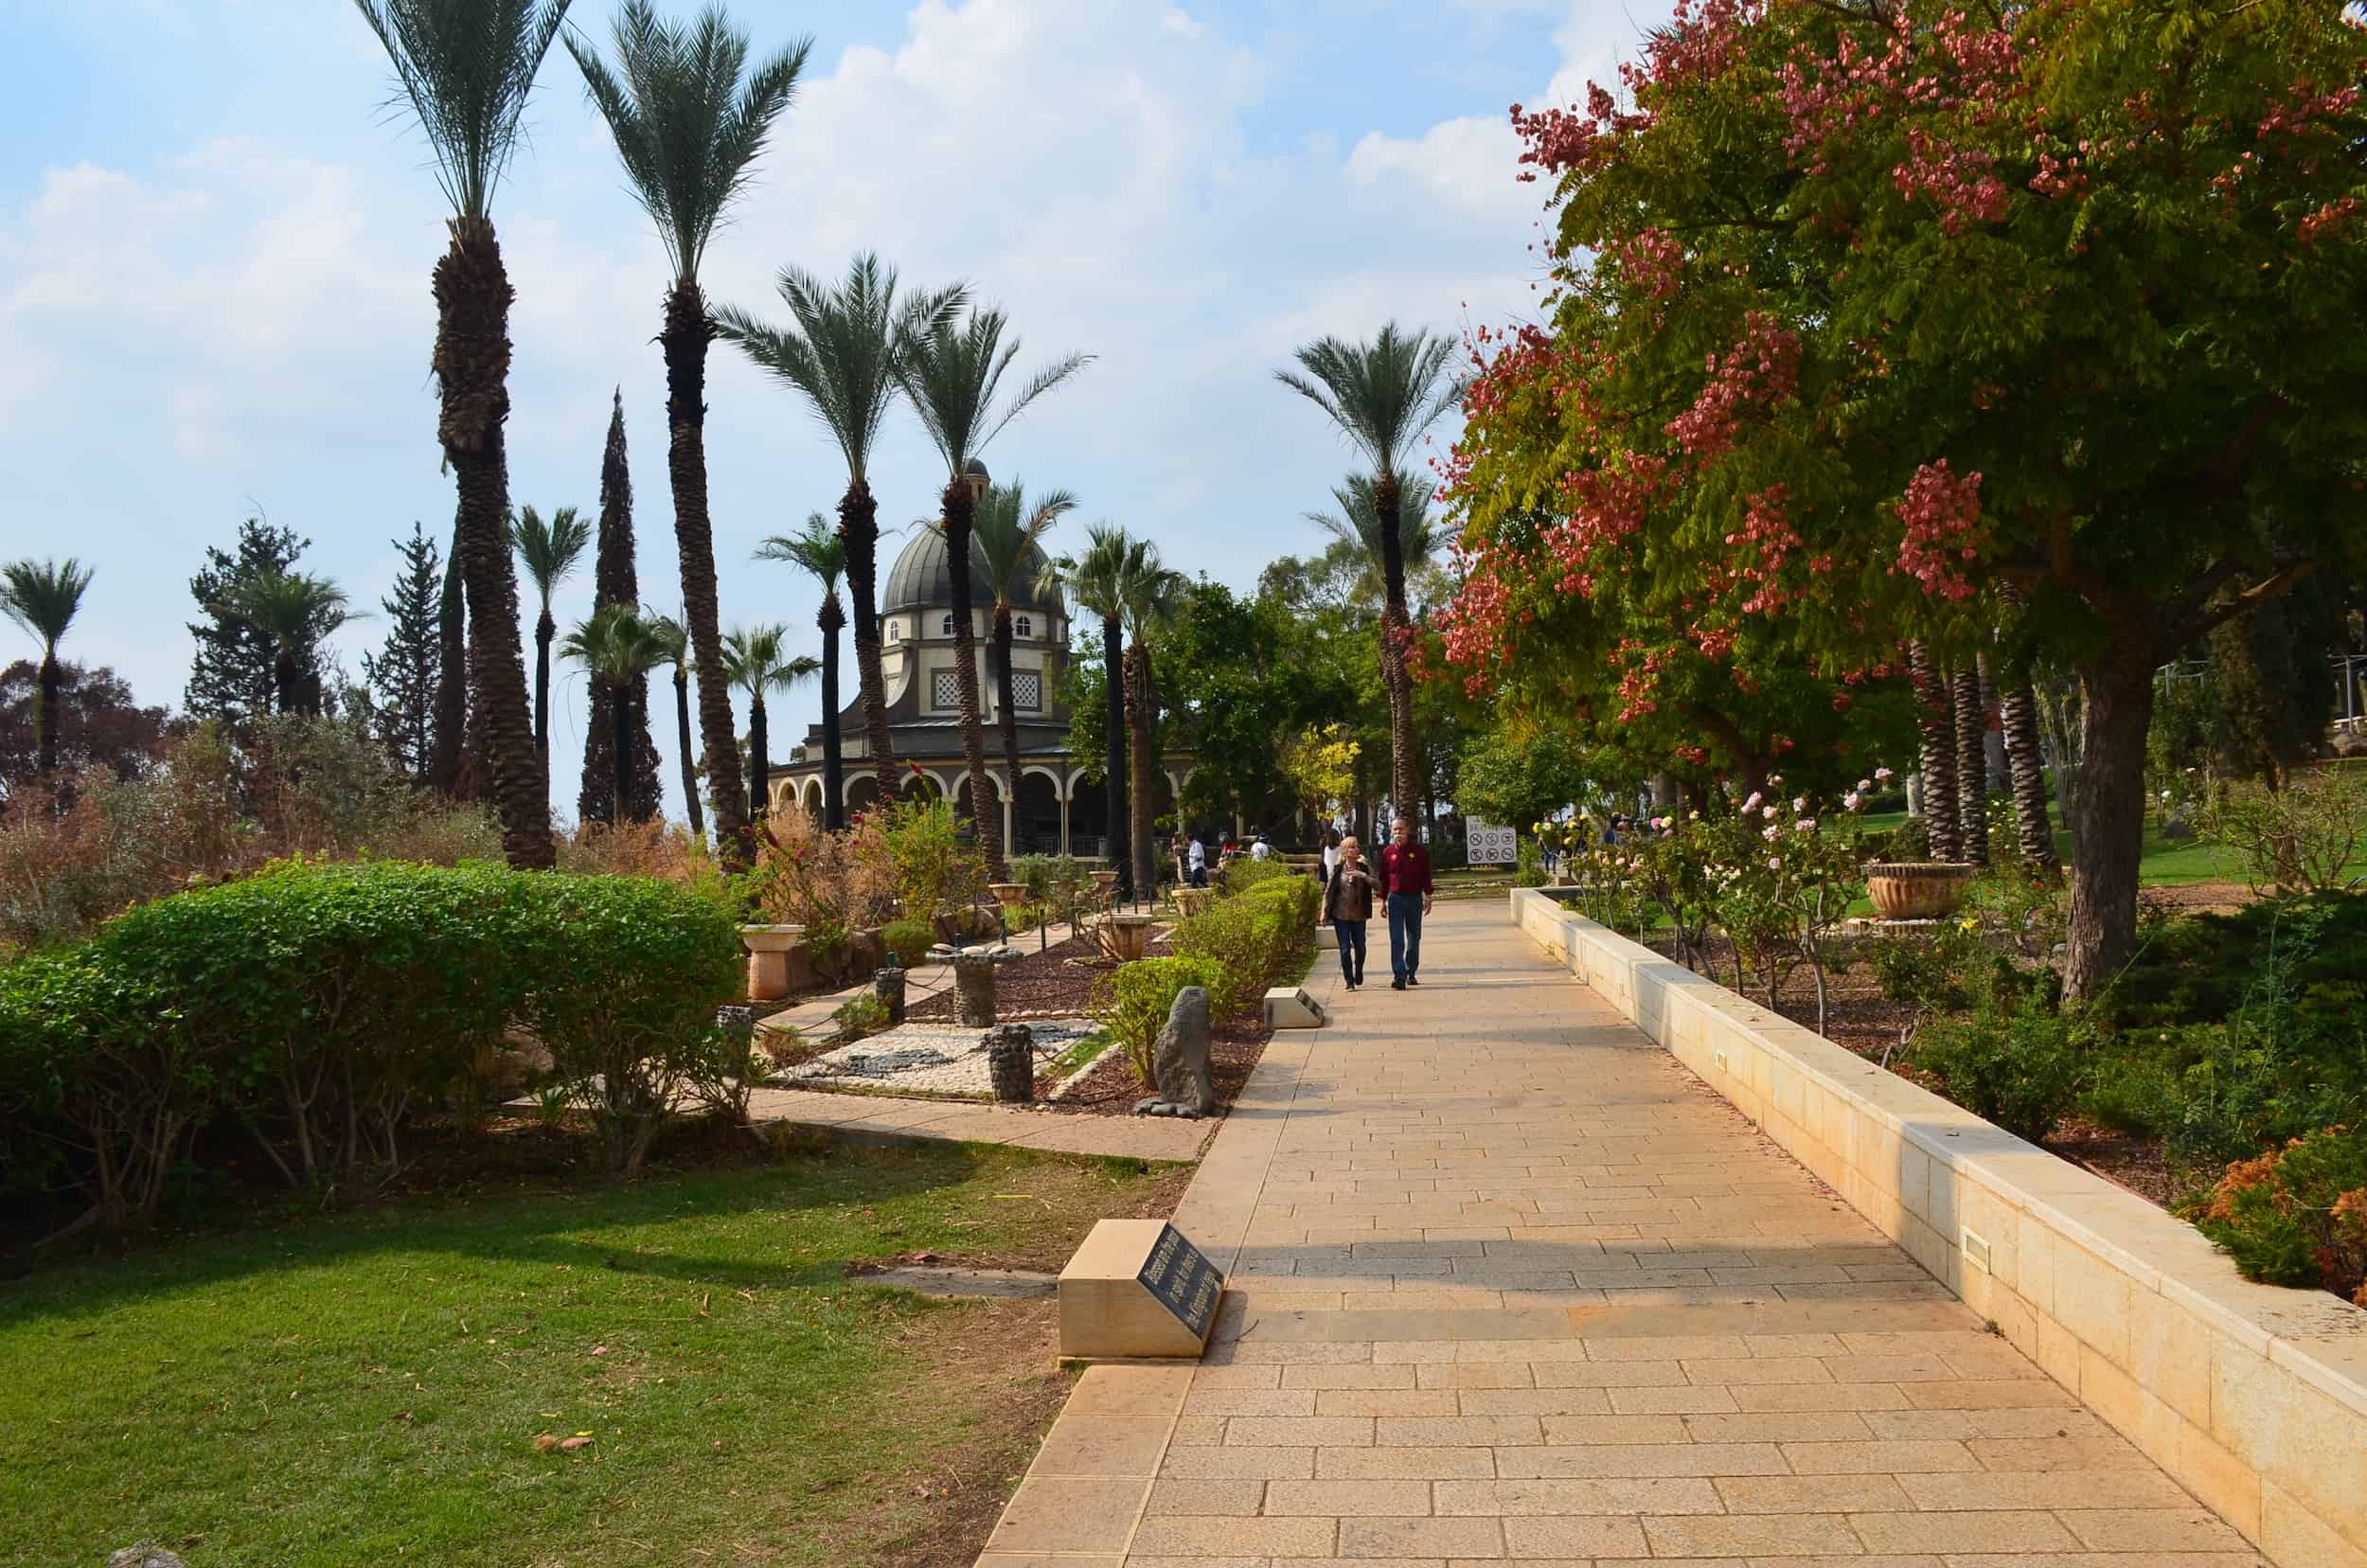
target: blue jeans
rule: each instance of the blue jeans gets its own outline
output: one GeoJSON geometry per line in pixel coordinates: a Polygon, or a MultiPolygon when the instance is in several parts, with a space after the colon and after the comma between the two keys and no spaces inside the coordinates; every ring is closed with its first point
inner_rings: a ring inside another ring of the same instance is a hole
{"type": "Polygon", "coordinates": [[[1402,980],[1415,976],[1418,970],[1423,912],[1421,894],[1390,893],[1386,900],[1390,940],[1391,965],[1395,978],[1402,980]]]}
{"type": "Polygon", "coordinates": [[[1344,978],[1350,986],[1362,984],[1367,947],[1367,920],[1338,919],[1333,922],[1344,978]]]}

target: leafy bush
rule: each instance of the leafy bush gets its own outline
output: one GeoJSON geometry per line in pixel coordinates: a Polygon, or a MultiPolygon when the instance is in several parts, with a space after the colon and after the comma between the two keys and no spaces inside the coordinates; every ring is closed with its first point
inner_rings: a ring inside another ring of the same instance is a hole
{"type": "Polygon", "coordinates": [[[1220,964],[1207,957],[1148,958],[1123,965],[1104,981],[1094,1016],[1108,1028],[1147,1089],[1155,1087],[1153,1050],[1159,1030],[1165,1025],[1177,994],[1189,986],[1207,988],[1213,1007],[1225,984],[1220,964]]]}
{"type": "Polygon", "coordinates": [[[1540,887],[1547,884],[1548,879],[1544,868],[1541,848],[1534,837],[1522,836],[1516,841],[1516,860],[1515,885],[1522,887],[1540,887]]]}
{"type": "Polygon", "coordinates": [[[2033,1143],[2043,1139],[2076,1099],[2096,1037],[2091,1024],[2056,1008],[2043,986],[1986,989],[1970,1015],[1940,1017],[1926,1025],[1913,1042],[1914,1062],[1942,1080],[1950,1100],[2033,1143]]]}
{"type": "Polygon", "coordinates": [[[1091,885],[1090,870],[1083,862],[1067,855],[1052,856],[1033,854],[1018,857],[1010,862],[1011,877],[1025,885],[1027,903],[1039,905],[1057,903],[1063,895],[1079,895],[1091,885]]]}
{"type": "Polygon", "coordinates": [[[844,1042],[852,1042],[881,1031],[889,1026],[890,1013],[888,1003],[874,992],[865,990],[848,998],[834,1010],[831,1016],[844,1042]]]}
{"type": "Polygon", "coordinates": [[[804,925],[809,943],[843,943],[848,931],[880,923],[892,913],[897,887],[881,817],[867,813],[844,831],[828,832],[814,814],[792,806],[769,813],[755,826],[755,863],[743,882],[750,917],[762,922],[804,925]]]}
{"type": "Polygon", "coordinates": [[[986,889],[986,867],[977,846],[963,841],[952,804],[943,800],[901,802],[888,808],[879,830],[900,910],[906,918],[930,921],[951,910],[971,906],[986,889]]]}
{"type": "Polygon", "coordinates": [[[1968,1006],[1976,971],[1987,956],[1978,935],[1977,920],[1941,922],[1927,935],[1883,935],[1868,944],[1864,952],[1869,970],[1889,1000],[1915,1005],[1920,1014],[1950,1011],[1968,1006]]]}
{"type": "Polygon", "coordinates": [[[2278,1285],[2323,1288],[2367,1307],[2367,1131],[2336,1126],[2292,1140],[2282,1149],[2231,1167],[2194,1217],[2200,1230],[2229,1254],[2246,1278],[2278,1285]]]}
{"type": "Polygon", "coordinates": [[[2317,891],[2352,887],[2358,880],[2348,868],[2367,846],[2367,775],[2344,767],[2295,771],[2280,791],[2251,784],[2225,785],[2202,814],[2203,832],[2240,854],[2252,887],[2317,891]]]}
{"type": "Polygon", "coordinates": [[[906,919],[894,921],[881,928],[881,938],[884,946],[896,958],[900,967],[910,970],[925,958],[936,940],[934,929],[924,921],[906,919]]]}
{"type": "Polygon", "coordinates": [[[1257,861],[1245,855],[1233,862],[1223,874],[1226,893],[1238,896],[1278,878],[1299,875],[1279,859],[1257,861]]]}
{"type": "Polygon", "coordinates": [[[1213,960],[1221,971],[1211,989],[1212,1010],[1220,1019],[1244,1019],[1255,1011],[1275,972],[1308,943],[1322,889],[1308,877],[1287,875],[1268,877],[1245,893],[1230,893],[1177,925],[1170,941],[1177,955],[1213,960]]]}

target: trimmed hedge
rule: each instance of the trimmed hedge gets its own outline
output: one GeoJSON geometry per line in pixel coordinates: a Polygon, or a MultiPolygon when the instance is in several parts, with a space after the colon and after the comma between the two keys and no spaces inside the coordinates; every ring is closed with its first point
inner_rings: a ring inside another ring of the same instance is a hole
{"type": "Polygon", "coordinates": [[[398,1165],[401,1133],[419,1109],[479,1097],[476,1079],[513,1025],[533,1031],[601,1125],[614,1168],[632,1173],[676,1094],[727,1059],[713,1011],[739,993],[740,953],[732,916],[709,898],[654,879],[519,873],[496,866],[287,861],[237,882],[173,895],[133,908],[75,947],[0,968],[0,1136],[11,1188],[79,1187],[92,1200],[87,1219],[116,1224],[150,1217],[200,1128],[225,1122],[248,1130],[293,1185],[322,1185],[358,1169],[398,1165]]]}
{"type": "Polygon", "coordinates": [[[1275,973],[1308,945],[1322,890],[1314,879],[1286,873],[1258,880],[1247,891],[1228,893],[1201,913],[1177,924],[1170,942],[1177,955],[1213,960],[1219,968],[1218,982],[1210,987],[1212,1009],[1219,1019],[1244,1019],[1256,1010],[1275,973]]]}

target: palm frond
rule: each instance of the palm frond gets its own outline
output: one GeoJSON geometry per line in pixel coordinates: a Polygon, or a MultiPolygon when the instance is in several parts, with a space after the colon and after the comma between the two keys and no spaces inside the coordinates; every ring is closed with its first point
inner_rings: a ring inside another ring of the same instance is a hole
{"type": "Polygon", "coordinates": [[[677,278],[694,281],[711,236],[747,187],[774,120],[792,102],[813,41],[802,39],[760,64],[742,81],[749,44],[720,7],[711,6],[686,27],[660,20],[647,0],[624,0],[612,27],[615,70],[572,31],[565,41],[584,78],[588,96],[609,127],[636,199],[655,223],[677,278]]]}
{"type": "Polygon", "coordinates": [[[1364,454],[1376,470],[1396,471],[1417,440],[1459,397],[1461,386],[1445,373],[1455,347],[1452,339],[1419,329],[1405,330],[1391,321],[1370,342],[1351,343],[1327,335],[1294,351],[1299,369],[1274,371],[1277,381],[1314,402],[1364,454]]]}
{"type": "MultiPolygon", "coordinates": [[[[1308,512],[1307,519],[1367,560],[1378,573],[1383,561],[1382,532],[1376,501],[1378,487],[1373,475],[1353,473],[1332,490],[1339,513],[1308,512]]],[[[1403,568],[1410,574],[1433,559],[1442,542],[1439,527],[1430,509],[1436,488],[1425,479],[1410,478],[1399,480],[1397,528],[1403,568]]]]}
{"type": "Polygon", "coordinates": [[[590,676],[612,686],[620,686],[667,661],[669,654],[662,632],[663,617],[650,617],[632,605],[613,603],[599,606],[591,616],[567,632],[557,644],[561,656],[584,667],[590,676]]]}
{"type": "Polygon", "coordinates": [[[522,116],[541,65],[564,20],[570,0],[355,0],[355,4],[389,56],[400,89],[430,143],[440,186],[458,217],[481,221],[489,215],[491,195],[521,136],[522,116]]]}
{"type": "Polygon", "coordinates": [[[0,567],[0,612],[42,644],[45,657],[52,657],[77,615],[95,570],[71,558],[64,561],[20,560],[0,567]]]}
{"type": "Polygon", "coordinates": [[[680,617],[652,614],[645,610],[638,613],[658,647],[661,662],[671,664],[679,669],[688,667],[692,659],[686,625],[680,617]]]}
{"type": "Polygon", "coordinates": [[[753,559],[785,562],[797,567],[821,581],[826,597],[835,591],[845,569],[845,544],[834,525],[821,511],[810,512],[796,534],[767,536],[753,554],[753,559]]]}
{"type": "Polygon", "coordinates": [[[318,641],[353,620],[367,618],[367,613],[350,610],[347,593],[329,578],[297,572],[271,571],[257,575],[237,585],[228,597],[209,608],[248,625],[284,650],[299,644],[318,641]]]}
{"type": "Polygon", "coordinates": [[[524,507],[510,523],[510,540],[537,590],[542,607],[547,613],[556,588],[573,572],[592,542],[593,526],[573,506],[560,508],[546,521],[533,506],[524,507]]]}
{"type": "Polygon", "coordinates": [[[1046,568],[1046,586],[1064,591],[1072,603],[1105,620],[1124,618],[1130,577],[1147,543],[1136,540],[1120,526],[1105,520],[1088,526],[1086,549],[1075,556],[1059,558],[1046,568]]]}
{"type": "Polygon", "coordinates": [[[940,319],[919,333],[899,360],[899,383],[956,479],[998,434],[1037,400],[1081,370],[1092,356],[1071,353],[1041,369],[1004,399],[1001,384],[1020,351],[1020,340],[1003,341],[1009,318],[997,308],[975,309],[958,328],[951,319],[940,319]]]}
{"type": "MultiPolygon", "coordinates": [[[[1059,519],[1077,508],[1077,498],[1068,490],[1054,490],[1028,502],[1023,483],[1017,481],[992,486],[973,515],[972,533],[977,554],[986,564],[978,584],[988,592],[998,605],[1007,605],[1027,589],[1028,567],[1039,556],[1041,539],[1059,519]]],[[[1040,570],[1035,580],[1041,585],[1044,576],[1040,570]]]]}

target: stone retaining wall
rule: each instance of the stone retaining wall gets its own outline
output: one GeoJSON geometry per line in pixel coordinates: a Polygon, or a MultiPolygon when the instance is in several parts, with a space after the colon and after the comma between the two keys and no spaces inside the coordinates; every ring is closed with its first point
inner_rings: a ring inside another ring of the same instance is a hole
{"type": "Polygon", "coordinates": [[[2367,1311],[2323,1293],[2251,1284],[2192,1227],[2127,1191],[2024,1141],[1532,890],[1513,891],[1511,912],[1520,928],[1718,1092],[2130,1441],[2285,1568],[2367,1568],[2367,1311]]]}

